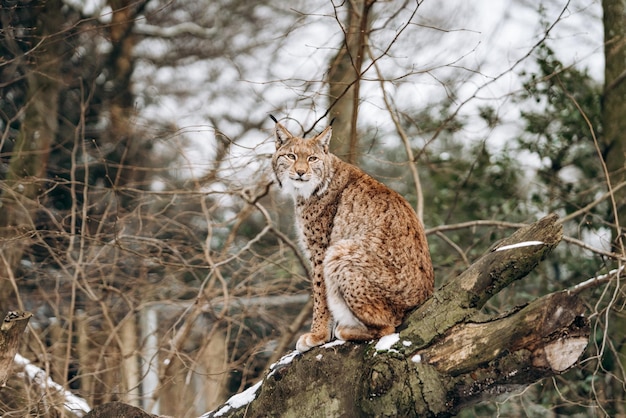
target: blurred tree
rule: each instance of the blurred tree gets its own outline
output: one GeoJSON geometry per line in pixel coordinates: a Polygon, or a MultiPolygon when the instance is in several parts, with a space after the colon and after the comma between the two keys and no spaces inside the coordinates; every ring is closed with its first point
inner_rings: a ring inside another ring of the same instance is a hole
{"type": "MultiPolygon", "coordinates": [[[[520,115],[525,123],[524,132],[518,140],[520,149],[529,153],[541,161],[537,171],[539,186],[531,191],[530,199],[537,205],[543,205],[542,209],[548,212],[559,211],[565,216],[581,208],[581,203],[591,201],[602,185],[602,177],[601,164],[598,160],[593,137],[586,120],[594,127],[601,127],[600,84],[592,79],[586,71],[579,71],[574,67],[566,68],[556,57],[555,53],[545,43],[537,49],[536,61],[539,68],[537,73],[529,74],[524,86],[526,92],[520,98],[525,105],[520,115]]],[[[601,215],[597,209],[592,214],[601,215]]]]}
{"type": "MultiPolygon", "coordinates": [[[[624,225],[626,221],[626,187],[620,187],[626,183],[626,94],[626,2],[619,0],[602,0],[603,8],[605,75],[602,99],[602,126],[601,149],[606,165],[608,190],[611,194],[609,215],[608,219],[612,220],[611,230],[613,238],[611,247],[619,254],[626,254],[624,225]]],[[[626,317],[622,306],[617,304],[609,307],[612,312],[611,332],[613,348],[603,361],[610,370],[614,370],[622,379],[611,379],[610,386],[605,395],[611,404],[606,410],[611,414],[626,416],[626,394],[624,390],[626,363],[626,335],[620,331],[626,328],[626,317]]],[[[617,266],[623,267],[624,259],[617,266]]],[[[623,294],[620,301],[624,301],[623,294]]]]}
{"type": "MultiPolygon", "coordinates": [[[[626,130],[626,79],[626,6],[622,0],[603,0],[603,8],[605,67],[605,76],[602,107],[602,150],[610,177],[611,187],[616,187],[626,181],[626,140],[623,134],[626,130]]],[[[626,218],[626,190],[622,188],[614,194],[613,220],[616,224],[613,229],[614,240],[613,244],[618,251],[624,252],[624,232],[620,229],[618,221],[626,218]]]]}
{"type": "Polygon", "coordinates": [[[53,146],[58,127],[58,109],[60,90],[62,60],[68,52],[64,38],[64,18],[61,12],[61,0],[52,0],[43,3],[33,2],[26,6],[2,7],[1,16],[5,33],[2,44],[4,67],[2,72],[3,86],[3,122],[2,149],[5,156],[7,148],[11,150],[11,158],[3,158],[3,164],[7,167],[0,195],[0,237],[4,238],[0,251],[0,311],[3,315],[10,309],[16,309],[21,303],[16,296],[17,282],[15,271],[19,266],[22,255],[36,228],[33,220],[43,191],[49,153],[53,146]]]}
{"type": "Polygon", "coordinates": [[[355,164],[358,158],[358,134],[357,127],[362,71],[366,53],[366,45],[370,35],[371,17],[370,12],[376,0],[359,0],[346,2],[344,7],[334,7],[337,18],[343,32],[342,43],[330,64],[328,74],[330,119],[335,121],[333,128],[334,140],[331,144],[331,151],[348,162],[355,164]],[[339,15],[342,9],[345,15],[345,24],[339,21],[339,15]]]}

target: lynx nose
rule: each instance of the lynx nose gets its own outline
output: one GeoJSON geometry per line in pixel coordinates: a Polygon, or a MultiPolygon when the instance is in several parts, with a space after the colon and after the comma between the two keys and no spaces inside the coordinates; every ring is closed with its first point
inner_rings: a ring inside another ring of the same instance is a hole
{"type": "Polygon", "coordinates": [[[299,178],[302,178],[306,172],[306,171],[301,169],[297,169],[296,171],[296,175],[297,174],[299,178]]]}

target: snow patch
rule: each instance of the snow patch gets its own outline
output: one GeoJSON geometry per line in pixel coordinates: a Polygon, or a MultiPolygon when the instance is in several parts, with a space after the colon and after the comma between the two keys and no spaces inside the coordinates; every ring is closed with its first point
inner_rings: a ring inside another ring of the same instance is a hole
{"type": "MultiPolygon", "coordinates": [[[[259,381],[254,385],[250,387],[241,393],[235,395],[231,397],[221,409],[216,412],[213,416],[216,417],[222,416],[232,408],[236,409],[248,404],[253,401],[256,397],[256,393],[261,386],[263,381],[259,381]]],[[[209,413],[202,415],[201,418],[209,417],[210,411],[209,413]]]]}
{"type": "Polygon", "coordinates": [[[400,337],[398,333],[394,333],[394,334],[387,335],[382,337],[377,343],[375,347],[376,351],[390,351],[392,346],[400,340],[400,337]]]}
{"type": "Polygon", "coordinates": [[[421,363],[422,359],[420,354],[415,354],[411,359],[412,362],[417,363],[421,363]]]}
{"type": "Polygon", "coordinates": [[[321,360],[323,357],[323,355],[322,354],[318,354],[316,357],[316,360],[321,361],[321,360]]]}
{"type": "Polygon", "coordinates": [[[332,341],[321,346],[323,348],[329,348],[345,344],[345,341],[343,340],[338,339],[333,341],[332,341]]]}
{"type": "Polygon", "coordinates": [[[294,351],[284,356],[275,363],[274,363],[270,366],[270,370],[273,370],[280,366],[286,365],[291,363],[295,357],[296,357],[301,354],[299,351],[295,350],[294,351]]]}
{"type": "Polygon", "coordinates": [[[293,360],[295,358],[301,354],[299,351],[295,350],[294,351],[284,356],[276,362],[270,365],[268,377],[268,378],[272,376],[276,370],[291,363],[293,360]]]}
{"type": "Polygon", "coordinates": [[[541,245],[545,245],[545,243],[541,241],[524,241],[526,242],[522,242],[503,246],[495,249],[495,251],[503,251],[511,249],[524,247],[531,246],[541,245]]]}
{"type": "Polygon", "coordinates": [[[405,341],[402,341],[402,345],[406,347],[408,347],[412,345],[412,342],[407,340],[403,340],[405,341]]]}

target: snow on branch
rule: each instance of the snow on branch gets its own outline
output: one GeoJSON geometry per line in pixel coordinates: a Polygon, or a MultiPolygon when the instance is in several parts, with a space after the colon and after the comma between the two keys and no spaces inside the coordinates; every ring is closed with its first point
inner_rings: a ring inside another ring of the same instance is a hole
{"type": "Polygon", "coordinates": [[[82,417],[90,411],[91,409],[86,400],[73,394],[54,381],[47,375],[45,371],[31,363],[29,360],[17,353],[14,360],[15,365],[22,368],[25,374],[29,380],[37,385],[43,390],[47,390],[48,388],[60,394],[64,400],[64,409],[79,417],[82,417]]]}
{"type": "Polygon", "coordinates": [[[495,249],[495,251],[503,251],[518,248],[530,246],[542,245],[545,243],[542,241],[524,241],[526,242],[521,242],[513,244],[507,245],[502,246],[495,249]]]}
{"type": "Polygon", "coordinates": [[[201,416],[201,418],[206,417],[218,417],[222,416],[230,410],[231,408],[236,409],[248,404],[253,401],[256,397],[256,393],[261,386],[264,381],[261,380],[241,393],[234,395],[228,400],[226,404],[215,413],[209,412],[201,416]]]}
{"type": "Polygon", "coordinates": [[[626,266],[623,265],[618,268],[612,270],[605,274],[599,275],[588,279],[572,287],[567,291],[575,294],[587,289],[594,287],[611,280],[614,278],[621,278],[623,273],[626,266]]]}

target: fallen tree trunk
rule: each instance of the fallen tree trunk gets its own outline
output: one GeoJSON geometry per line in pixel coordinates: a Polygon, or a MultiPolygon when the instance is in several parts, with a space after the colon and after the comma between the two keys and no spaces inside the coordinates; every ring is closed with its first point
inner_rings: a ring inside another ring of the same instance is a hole
{"type": "Polygon", "coordinates": [[[462,408],[499,394],[521,389],[533,382],[563,372],[575,363],[586,346],[589,334],[588,324],[580,315],[584,309],[574,296],[561,293],[541,299],[506,317],[486,323],[461,325],[459,329],[453,328],[446,337],[426,349],[411,351],[413,343],[397,334],[370,345],[342,344],[323,347],[275,367],[269,374],[255,394],[250,393],[218,409],[206,416],[250,417],[265,416],[297,417],[306,416],[324,417],[343,416],[400,416],[409,417],[448,416],[458,413],[462,408]],[[500,339],[502,330],[507,330],[508,338],[500,339]],[[397,346],[404,347],[403,354],[397,346]],[[561,314],[551,315],[561,310],[561,314]]]}
{"type": "Polygon", "coordinates": [[[437,290],[431,299],[410,314],[399,332],[369,344],[334,342],[311,350],[303,355],[293,352],[274,365],[262,381],[235,397],[205,417],[252,417],[265,416],[298,417],[372,416],[441,417],[454,415],[463,408],[495,395],[523,388],[536,381],[561,373],[574,365],[586,347],[590,333],[588,320],[583,316],[585,308],[575,295],[564,291],[550,294],[496,318],[478,321],[477,314],[489,298],[514,281],[524,277],[561,241],[562,231],[555,215],[550,216],[519,230],[477,261],[466,271],[437,290]]]}

